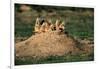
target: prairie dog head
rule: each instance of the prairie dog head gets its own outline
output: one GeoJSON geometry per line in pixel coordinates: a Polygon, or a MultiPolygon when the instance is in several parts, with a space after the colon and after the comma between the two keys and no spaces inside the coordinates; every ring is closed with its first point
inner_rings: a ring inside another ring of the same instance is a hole
{"type": "Polygon", "coordinates": [[[40,28],[40,32],[45,32],[46,25],[45,21],[41,26],[40,28]]]}

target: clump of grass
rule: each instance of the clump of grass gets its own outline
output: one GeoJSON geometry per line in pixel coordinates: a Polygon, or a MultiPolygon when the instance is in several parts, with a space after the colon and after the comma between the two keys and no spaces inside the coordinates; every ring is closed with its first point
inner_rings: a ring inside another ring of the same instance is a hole
{"type": "Polygon", "coordinates": [[[27,65],[32,64],[42,64],[53,63],[57,63],[70,62],[75,62],[88,61],[93,61],[94,60],[94,56],[92,52],[90,55],[81,54],[79,55],[71,55],[57,56],[50,56],[46,58],[41,58],[37,60],[29,57],[30,58],[23,60],[21,57],[20,59],[16,58],[15,61],[15,65],[25,65],[29,64],[27,65]]]}

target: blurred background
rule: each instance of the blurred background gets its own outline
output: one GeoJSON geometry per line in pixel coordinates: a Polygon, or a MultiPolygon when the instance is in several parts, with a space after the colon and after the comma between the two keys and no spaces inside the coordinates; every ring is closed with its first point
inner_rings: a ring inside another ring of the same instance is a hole
{"type": "Polygon", "coordinates": [[[94,9],[92,8],[75,7],[55,6],[39,5],[23,4],[15,4],[15,41],[16,43],[24,40],[28,38],[35,33],[31,31],[35,30],[34,29],[35,22],[37,17],[41,17],[49,19],[51,19],[53,24],[54,23],[55,23],[56,20],[59,19],[63,21],[65,21],[65,32],[68,32],[70,36],[73,36],[80,39],[88,39],[93,41],[94,39],[94,9]]]}

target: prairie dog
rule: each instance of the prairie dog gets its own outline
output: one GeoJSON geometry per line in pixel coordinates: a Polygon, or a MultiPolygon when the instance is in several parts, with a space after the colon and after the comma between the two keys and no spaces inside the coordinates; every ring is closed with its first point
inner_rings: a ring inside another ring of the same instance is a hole
{"type": "Polygon", "coordinates": [[[53,25],[55,24],[51,24],[50,27],[50,29],[48,30],[53,31],[55,26],[53,25]]]}
{"type": "Polygon", "coordinates": [[[50,27],[52,22],[53,21],[49,20],[47,22],[46,20],[46,25],[45,30],[46,32],[50,30],[50,27]]]}
{"type": "Polygon", "coordinates": [[[59,30],[60,22],[60,20],[56,20],[55,27],[56,25],[56,30],[59,30]]]}
{"type": "Polygon", "coordinates": [[[45,23],[45,32],[49,31],[50,27],[51,26],[47,23],[45,23]]]}
{"type": "Polygon", "coordinates": [[[65,27],[65,22],[64,21],[60,24],[59,29],[60,27],[63,31],[65,29],[64,25],[65,27]]]}
{"type": "Polygon", "coordinates": [[[37,17],[35,25],[36,24],[40,24],[40,19],[38,18],[37,17]]]}
{"type": "Polygon", "coordinates": [[[36,19],[35,28],[35,32],[38,33],[39,33],[40,29],[40,25],[39,18],[36,19]]]}
{"type": "Polygon", "coordinates": [[[62,32],[64,32],[65,27],[63,26],[65,25],[64,22],[62,22],[59,27],[59,31],[62,32]]]}
{"type": "Polygon", "coordinates": [[[41,25],[40,30],[41,34],[43,32],[45,32],[46,24],[46,22],[45,22],[41,25]]]}

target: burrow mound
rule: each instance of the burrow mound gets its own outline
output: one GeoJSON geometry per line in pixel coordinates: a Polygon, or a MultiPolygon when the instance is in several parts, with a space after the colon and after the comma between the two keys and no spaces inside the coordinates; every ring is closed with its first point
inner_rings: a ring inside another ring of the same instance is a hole
{"type": "Polygon", "coordinates": [[[73,55],[81,53],[83,49],[81,47],[81,49],[77,46],[77,42],[73,39],[72,38],[67,36],[66,34],[57,32],[58,31],[51,31],[53,32],[48,32],[39,34],[33,35],[28,39],[24,41],[17,43],[16,43],[15,47],[16,47],[15,49],[16,57],[26,57],[39,58],[43,57],[46,58],[44,57],[55,56],[62,56],[66,54],[67,56],[67,54],[71,54],[73,55]]]}

